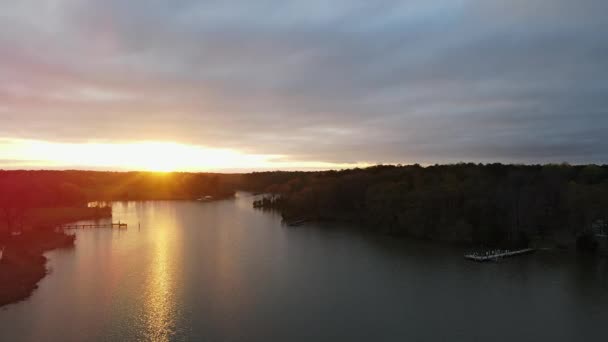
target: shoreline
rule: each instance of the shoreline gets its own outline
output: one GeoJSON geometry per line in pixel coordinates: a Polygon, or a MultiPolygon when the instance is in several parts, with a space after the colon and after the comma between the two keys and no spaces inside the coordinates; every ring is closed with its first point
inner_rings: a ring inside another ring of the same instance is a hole
{"type": "Polygon", "coordinates": [[[46,267],[47,259],[43,254],[48,251],[59,248],[69,248],[74,246],[75,236],[68,235],[62,232],[45,231],[43,232],[29,233],[23,234],[9,243],[4,250],[3,257],[0,263],[0,277],[3,281],[0,285],[0,307],[9,304],[18,302],[29,297],[38,286],[38,283],[49,273],[46,267]]]}
{"type": "MultiPolygon", "coordinates": [[[[353,230],[376,236],[382,236],[389,237],[393,239],[406,239],[427,242],[437,245],[442,245],[462,247],[468,250],[472,248],[501,248],[514,250],[527,249],[531,249],[535,251],[554,251],[583,253],[586,252],[577,250],[575,238],[573,236],[571,241],[565,242],[554,237],[541,239],[537,237],[532,237],[526,245],[490,244],[481,244],[470,239],[456,239],[448,237],[444,238],[419,236],[387,230],[378,231],[373,229],[359,217],[348,217],[344,216],[336,217],[315,217],[311,215],[302,215],[288,216],[283,214],[280,210],[272,208],[253,208],[264,211],[274,211],[282,216],[282,224],[287,227],[293,229],[299,229],[306,228],[306,224],[324,224],[328,223],[339,224],[349,224],[348,230],[353,230]]],[[[591,254],[595,257],[608,257],[608,252],[604,251],[598,251],[591,254]]]]}
{"type": "Polygon", "coordinates": [[[55,226],[81,220],[111,218],[111,210],[100,210],[96,208],[78,208],[54,210],[49,208],[44,208],[45,214],[33,219],[36,225],[19,235],[0,238],[0,245],[4,245],[4,250],[0,264],[0,308],[29,298],[38,287],[40,281],[48,274],[47,259],[44,253],[58,248],[74,248],[75,236],[60,232],[53,231],[55,226]]]}

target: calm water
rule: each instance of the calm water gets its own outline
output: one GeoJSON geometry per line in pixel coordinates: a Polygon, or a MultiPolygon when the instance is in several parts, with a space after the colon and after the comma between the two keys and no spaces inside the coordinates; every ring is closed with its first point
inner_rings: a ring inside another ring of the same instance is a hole
{"type": "Polygon", "coordinates": [[[127,231],[105,229],[78,231],[76,248],[49,252],[51,274],[40,283],[40,288],[26,301],[0,309],[0,341],[124,341],[128,340],[279,341],[550,341],[603,340],[608,336],[608,267],[603,260],[593,261],[543,254],[507,260],[497,264],[476,264],[463,260],[461,250],[422,243],[371,236],[341,229],[316,226],[289,228],[281,226],[279,216],[251,209],[251,197],[241,193],[236,200],[208,203],[184,202],[132,202],[114,204],[114,219],[129,223],[127,231]]]}

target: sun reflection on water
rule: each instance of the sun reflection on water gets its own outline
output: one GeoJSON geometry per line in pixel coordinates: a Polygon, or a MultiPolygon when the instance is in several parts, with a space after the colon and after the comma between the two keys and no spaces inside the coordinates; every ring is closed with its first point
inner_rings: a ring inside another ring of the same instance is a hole
{"type": "Polygon", "coordinates": [[[171,220],[166,217],[159,222],[158,228],[154,230],[154,234],[153,241],[154,245],[152,261],[149,277],[145,291],[144,315],[146,332],[144,333],[146,340],[155,341],[169,341],[175,329],[175,270],[172,264],[170,253],[170,235],[166,227],[172,224],[171,220]]]}

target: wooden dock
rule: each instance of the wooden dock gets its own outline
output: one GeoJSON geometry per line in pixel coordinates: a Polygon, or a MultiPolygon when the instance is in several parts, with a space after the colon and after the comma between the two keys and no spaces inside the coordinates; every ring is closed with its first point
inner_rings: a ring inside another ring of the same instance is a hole
{"type": "Polygon", "coordinates": [[[110,228],[127,229],[127,224],[125,223],[118,222],[118,223],[96,224],[75,224],[63,225],[56,228],[60,229],[77,229],[98,228],[110,228]]]}
{"type": "Polygon", "coordinates": [[[466,254],[464,257],[467,259],[479,262],[494,261],[499,259],[532,253],[536,250],[533,248],[527,248],[525,249],[516,250],[510,251],[508,250],[490,251],[483,253],[476,253],[466,254]]]}

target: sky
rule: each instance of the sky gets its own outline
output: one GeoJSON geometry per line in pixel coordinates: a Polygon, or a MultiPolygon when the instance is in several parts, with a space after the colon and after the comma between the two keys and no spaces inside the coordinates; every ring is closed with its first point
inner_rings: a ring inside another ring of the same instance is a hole
{"type": "Polygon", "coordinates": [[[113,0],[6,0],[0,2],[0,169],[31,168],[138,169],[183,171],[341,168],[385,163],[422,164],[465,162],[541,163],[608,163],[608,0],[423,0],[241,1],[147,0],[135,1],[113,0]]]}

